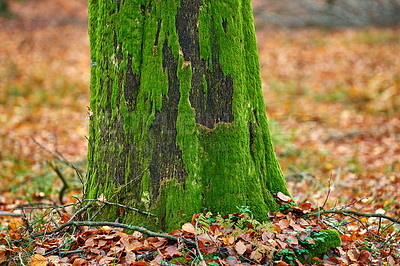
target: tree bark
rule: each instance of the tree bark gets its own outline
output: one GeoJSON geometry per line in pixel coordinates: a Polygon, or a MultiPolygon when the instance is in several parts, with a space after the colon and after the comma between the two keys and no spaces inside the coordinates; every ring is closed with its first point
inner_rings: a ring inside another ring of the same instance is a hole
{"type": "MultiPolygon", "coordinates": [[[[93,113],[90,120],[90,130],[86,192],[87,198],[96,198],[103,193],[107,199],[148,211],[157,215],[156,219],[136,213],[125,212],[121,218],[139,225],[162,230],[170,230],[191,219],[192,214],[206,210],[216,213],[233,213],[241,206],[249,206],[255,217],[262,220],[267,219],[267,212],[277,210],[278,206],[271,194],[279,192],[289,195],[283,175],[273,150],[262,93],[259,63],[251,4],[250,0],[149,0],[145,1],[121,0],[111,1],[89,0],[89,29],[91,56],[90,106],[93,113]]],[[[114,220],[121,213],[111,207],[103,212],[102,219],[114,220]]]]}

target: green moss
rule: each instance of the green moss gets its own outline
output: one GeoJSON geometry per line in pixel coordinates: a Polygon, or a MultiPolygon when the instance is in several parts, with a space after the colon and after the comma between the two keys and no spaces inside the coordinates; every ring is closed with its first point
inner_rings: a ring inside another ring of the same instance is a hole
{"type": "Polygon", "coordinates": [[[313,238],[316,243],[312,245],[306,244],[302,244],[307,251],[304,256],[303,252],[301,255],[297,250],[296,252],[299,259],[302,263],[310,263],[313,257],[320,257],[331,249],[337,247],[341,246],[341,240],[339,235],[337,231],[333,230],[323,230],[311,233],[311,238],[313,238]]]}

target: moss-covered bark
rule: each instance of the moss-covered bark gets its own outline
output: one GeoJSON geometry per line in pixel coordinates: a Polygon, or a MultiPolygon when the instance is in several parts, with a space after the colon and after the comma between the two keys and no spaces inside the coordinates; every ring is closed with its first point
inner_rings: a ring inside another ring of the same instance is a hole
{"type": "MultiPolygon", "coordinates": [[[[169,230],[179,226],[182,222],[190,220],[192,214],[206,209],[215,212],[235,212],[239,206],[249,206],[257,219],[266,219],[267,212],[276,210],[277,206],[270,192],[289,194],[272,146],[262,94],[258,55],[250,0],[168,0],[148,1],[118,0],[111,1],[89,0],[89,29],[91,53],[91,108],[94,114],[90,122],[90,143],[88,162],[87,196],[94,199],[102,193],[109,199],[157,214],[156,219],[135,213],[125,213],[123,218],[148,227],[169,230]]],[[[116,209],[108,209],[102,217],[113,221],[117,216],[116,209]]]]}

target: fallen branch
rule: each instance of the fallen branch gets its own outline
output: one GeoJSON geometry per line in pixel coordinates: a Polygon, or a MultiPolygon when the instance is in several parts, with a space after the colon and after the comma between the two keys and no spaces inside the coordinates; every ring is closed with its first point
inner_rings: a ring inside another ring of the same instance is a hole
{"type": "MultiPolygon", "coordinates": [[[[183,237],[179,237],[173,236],[166,234],[154,232],[147,229],[143,227],[135,226],[124,224],[112,222],[103,222],[81,221],[71,221],[72,219],[66,223],[62,224],[56,229],[47,232],[47,234],[53,234],[58,232],[67,227],[74,226],[90,226],[88,227],[95,226],[108,226],[121,228],[129,230],[137,231],[150,236],[157,237],[162,237],[170,240],[177,241],[180,239],[186,244],[194,246],[196,245],[196,243],[190,240],[183,237]]],[[[44,235],[44,233],[41,233],[30,236],[33,238],[44,235]]]]}
{"type": "Polygon", "coordinates": [[[400,218],[395,219],[395,218],[386,215],[380,214],[366,213],[350,210],[320,210],[319,212],[315,212],[309,213],[304,215],[303,218],[307,218],[313,216],[317,216],[323,214],[340,214],[349,216],[354,215],[359,216],[370,217],[381,218],[386,219],[394,223],[399,224],[400,224],[400,218]]]}
{"type": "Polygon", "coordinates": [[[0,217],[8,216],[13,217],[20,217],[24,215],[22,214],[14,213],[10,212],[0,212],[0,217]]]}
{"type": "Polygon", "coordinates": [[[96,199],[86,199],[83,201],[94,201],[100,203],[111,205],[117,206],[120,207],[137,212],[143,214],[150,216],[157,217],[157,215],[141,210],[136,208],[121,204],[108,201],[104,201],[96,199]]]}

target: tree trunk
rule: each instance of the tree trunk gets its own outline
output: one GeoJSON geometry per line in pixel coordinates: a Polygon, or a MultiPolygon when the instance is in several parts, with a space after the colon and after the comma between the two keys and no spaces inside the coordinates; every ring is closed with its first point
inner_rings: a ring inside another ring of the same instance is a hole
{"type": "Polygon", "coordinates": [[[89,28],[91,55],[91,94],[90,106],[93,112],[90,121],[90,136],[86,192],[87,198],[96,198],[103,193],[108,200],[154,213],[157,218],[125,210],[124,215],[115,208],[107,208],[101,218],[112,220],[122,214],[121,220],[161,230],[170,230],[191,219],[194,213],[208,210],[214,213],[232,213],[242,206],[248,206],[258,220],[266,220],[268,211],[275,211],[278,207],[271,194],[279,192],[289,195],[283,175],[274,153],[269,131],[262,93],[259,64],[252,11],[251,0],[149,0],[145,1],[121,0],[107,1],[89,0],[89,28]]]}

